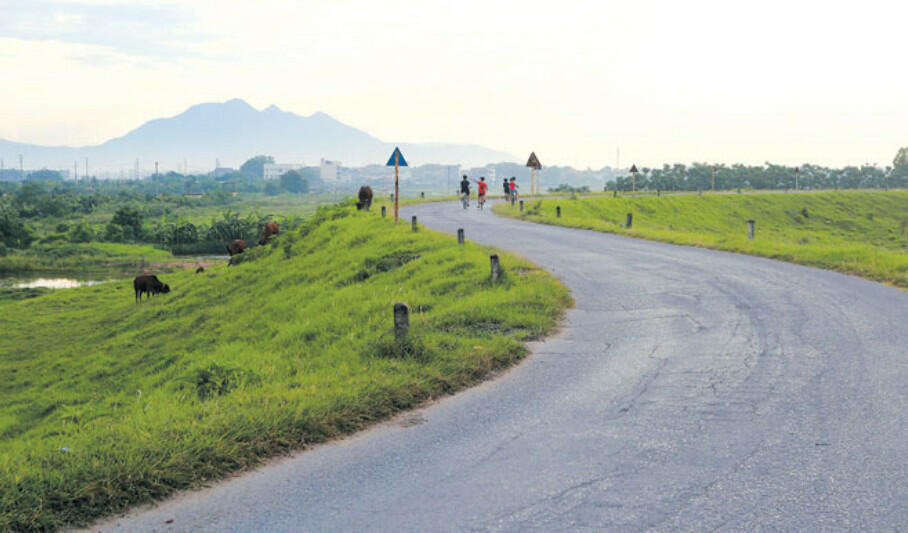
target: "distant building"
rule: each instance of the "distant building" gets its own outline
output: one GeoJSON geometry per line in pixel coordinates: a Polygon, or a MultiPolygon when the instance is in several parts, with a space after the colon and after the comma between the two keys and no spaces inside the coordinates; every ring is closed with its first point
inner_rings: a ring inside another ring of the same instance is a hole
{"type": "Polygon", "coordinates": [[[324,159],[320,159],[320,179],[325,183],[333,183],[338,181],[338,169],[341,163],[337,161],[331,161],[324,159]]]}
{"type": "Polygon", "coordinates": [[[282,175],[291,170],[301,171],[305,167],[301,164],[290,163],[292,164],[274,164],[266,163],[264,166],[264,170],[263,175],[265,180],[279,179],[282,175]]]}

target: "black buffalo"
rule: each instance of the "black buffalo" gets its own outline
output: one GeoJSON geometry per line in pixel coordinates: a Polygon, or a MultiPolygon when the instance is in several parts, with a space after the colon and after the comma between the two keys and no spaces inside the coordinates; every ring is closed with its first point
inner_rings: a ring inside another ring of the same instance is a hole
{"type": "Polygon", "coordinates": [[[134,278],[134,286],[136,301],[140,300],[143,294],[148,294],[147,298],[155,294],[170,293],[170,286],[162,282],[158,279],[156,275],[141,275],[134,278]]]}
{"type": "Polygon", "coordinates": [[[373,192],[370,186],[364,185],[359,189],[358,196],[359,202],[357,205],[358,209],[363,209],[368,210],[370,209],[373,197],[373,192]]]}

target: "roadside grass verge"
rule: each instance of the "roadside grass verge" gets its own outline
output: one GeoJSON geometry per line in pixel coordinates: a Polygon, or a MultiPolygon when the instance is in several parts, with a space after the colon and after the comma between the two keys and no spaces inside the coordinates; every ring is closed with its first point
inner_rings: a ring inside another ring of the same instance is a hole
{"type": "Polygon", "coordinates": [[[46,293],[27,300],[0,300],[0,480],[0,531],[36,531],[89,523],[93,519],[256,465],[262,459],[353,432],[399,412],[473,384],[526,356],[524,341],[546,335],[571,301],[568,291],[550,275],[516,256],[499,253],[506,276],[498,283],[489,282],[489,249],[421,228],[418,233],[347,205],[322,208],[304,225],[246,253],[237,266],[215,266],[200,274],[180,272],[160,276],[173,291],[135,304],[131,280],[46,293]],[[411,338],[398,344],[392,336],[392,305],[400,300],[411,305],[411,338]]]}
{"type": "Polygon", "coordinates": [[[765,257],[852,274],[908,289],[908,191],[883,192],[834,192],[783,194],[778,193],[737,195],[730,194],[627,198],[588,198],[545,200],[532,204],[525,202],[525,210],[522,214],[516,206],[496,205],[493,211],[497,214],[529,221],[599,231],[664,242],[730,251],[765,257]],[[746,220],[756,220],[755,241],[748,241],[746,233],[746,220]],[[633,213],[633,223],[630,229],[624,227],[627,213],[633,213]],[[556,208],[561,205],[562,217],[556,218],[556,208]]]}

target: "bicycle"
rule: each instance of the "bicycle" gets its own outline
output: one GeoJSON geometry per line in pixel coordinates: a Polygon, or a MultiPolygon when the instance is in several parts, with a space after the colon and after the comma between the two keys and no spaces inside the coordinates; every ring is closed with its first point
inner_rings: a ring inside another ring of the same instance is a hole
{"type": "Polygon", "coordinates": [[[461,193],[461,196],[463,209],[467,209],[469,206],[469,194],[467,193],[461,193]]]}

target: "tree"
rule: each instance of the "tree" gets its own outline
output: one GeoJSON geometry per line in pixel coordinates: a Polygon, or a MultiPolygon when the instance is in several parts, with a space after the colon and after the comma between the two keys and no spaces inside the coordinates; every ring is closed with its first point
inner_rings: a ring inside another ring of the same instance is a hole
{"type": "Polygon", "coordinates": [[[258,155],[243,163],[240,168],[240,173],[246,177],[255,178],[264,178],[264,164],[273,164],[275,161],[272,156],[262,155],[258,155]]]}
{"type": "Polygon", "coordinates": [[[62,181],[62,177],[60,172],[46,169],[35,171],[28,174],[25,181],[62,181]]]}
{"type": "MultiPolygon", "coordinates": [[[[129,206],[123,206],[116,211],[110,223],[123,228],[122,233],[125,240],[129,241],[133,238],[140,239],[143,233],[142,229],[143,215],[137,208],[129,206]]],[[[117,234],[116,230],[111,230],[112,234],[117,234]]]]}
{"type": "Polygon", "coordinates": [[[265,185],[264,189],[264,193],[269,196],[275,196],[281,193],[281,187],[279,183],[273,180],[269,180],[265,185]]]}
{"type": "Polygon", "coordinates": [[[280,176],[280,184],[282,189],[292,193],[303,194],[308,192],[309,188],[307,182],[297,170],[291,170],[280,176]]]}
{"type": "Polygon", "coordinates": [[[901,147],[898,151],[893,161],[893,168],[896,170],[903,171],[908,170],[908,147],[901,147]]]}
{"type": "Polygon", "coordinates": [[[16,210],[13,206],[6,204],[0,204],[0,244],[4,245],[11,248],[27,248],[35,238],[31,230],[19,216],[16,210]]]}

